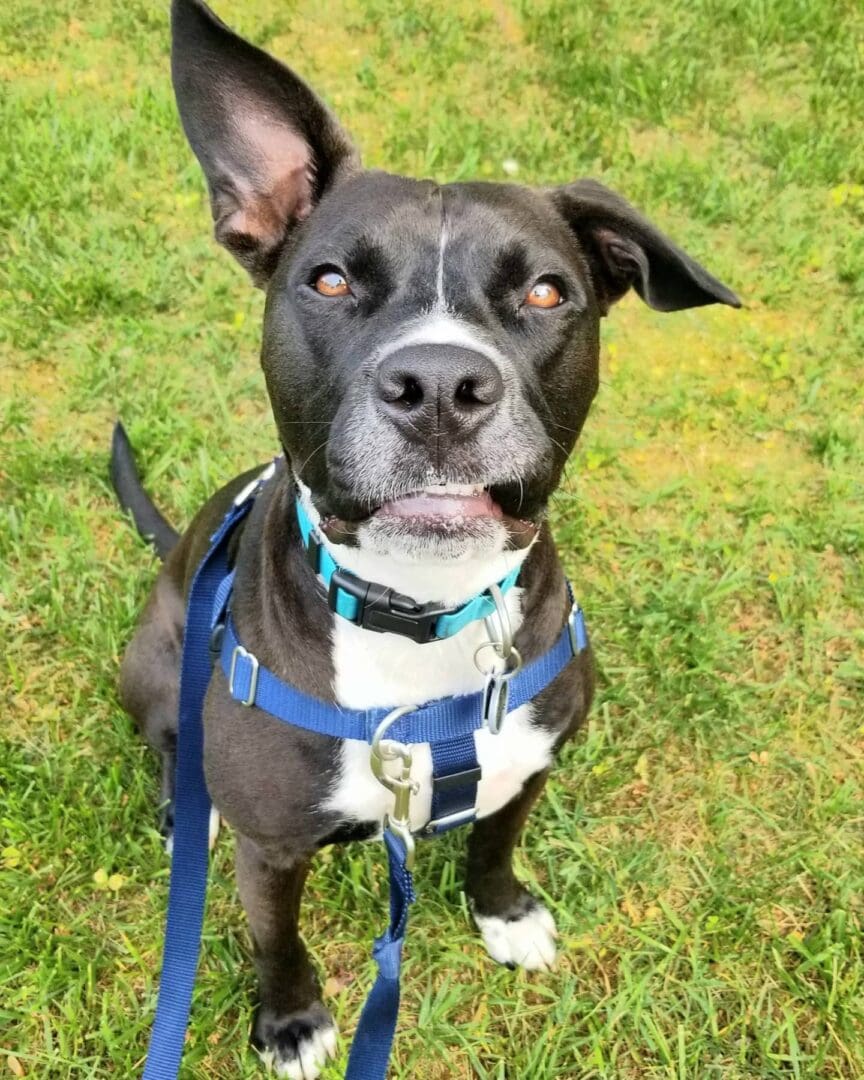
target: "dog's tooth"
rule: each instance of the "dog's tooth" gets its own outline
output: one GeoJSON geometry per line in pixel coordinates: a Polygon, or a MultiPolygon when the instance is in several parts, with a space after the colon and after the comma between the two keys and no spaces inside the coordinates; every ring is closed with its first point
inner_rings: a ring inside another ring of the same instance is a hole
{"type": "Polygon", "coordinates": [[[470,497],[484,494],[484,489],[482,485],[468,484],[446,483],[448,484],[427,485],[422,489],[422,493],[432,496],[445,496],[470,497]]]}

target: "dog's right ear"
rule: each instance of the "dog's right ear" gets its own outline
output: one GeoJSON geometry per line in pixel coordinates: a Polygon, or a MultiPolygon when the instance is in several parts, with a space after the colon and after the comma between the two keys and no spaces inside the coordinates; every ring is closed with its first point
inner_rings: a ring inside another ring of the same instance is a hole
{"type": "Polygon", "coordinates": [[[359,168],[359,158],[349,139],[324,104],[299,77],[268,54],[246,42],[221,22],[201,0],[172,0],[172,77],[183,128],[207,178],[216,237],[248,269],[256,285],[264,286],[275,268],[282,245],[292,226],[307,217],[316,202],[339,175],[359,168]]]}

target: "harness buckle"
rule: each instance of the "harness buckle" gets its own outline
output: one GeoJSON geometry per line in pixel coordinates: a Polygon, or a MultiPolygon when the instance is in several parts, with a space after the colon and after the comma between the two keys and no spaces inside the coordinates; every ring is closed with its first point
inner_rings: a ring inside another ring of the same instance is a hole
{"type": "Polygon", "coordinates": [[[236,645],[232,653],[228,682],[230,695],[245,706],[250,707],[254,704],[257,690],[260,665],[258,659],[241,645],[236,645]],[[241,658],[250,662],[249,686],[245,698],[236,698],[234,685],[237,672],[237,662],[241,658]]]}
{"type": "Polygon", "coordinates": [[[394,808],[386,817],[385,827],[401,839],[406,853],[405,865],[409,871],[413,869],[415,856],[415,844],[410,825],[410,798],[419,792],[419,783],[411,779],[412,754],[409,747],[401,742],[384,738],[389,727],[402,716],[415,710],[413,706],[404,706],[393,710],[381,721],[372,738],[370,754],[370,763],[373,774],[379,782],[394,795],[394,808]],[[399,762],[397,775],[393,775],[385,769],[385,762],[399,762]]]}
{"type": "Polygon", "coordinates": [[[340,590],[356,599],[358,608],[354,622],[363,628],[379,632],[392,632],[408,638],[419,644],[426,643],[434,639],[437,620],[441,615],[449,613],[452,609],[441,604],[433,603],[419,604],[409,597],[377,583],[364,581],[338,568],[332,575],[329,583],[328,602],[331,611],[337,612],[338,595],[340,590]]]}

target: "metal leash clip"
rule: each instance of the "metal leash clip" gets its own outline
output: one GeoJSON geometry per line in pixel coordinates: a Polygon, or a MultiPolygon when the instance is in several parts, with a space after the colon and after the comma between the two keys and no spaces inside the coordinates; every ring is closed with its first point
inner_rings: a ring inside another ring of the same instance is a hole
{"type": "Polygon", "coordinates": [[[401,742],[384,738],[391,725],[402,716],[413,711],[415,706],[403,706],[391,711],[381,722],[375,731],[371,742],[370,761],[373,774],[382,785],[394,794],[394,809],[386,816],[385,827],[401,839],[405,849],[405,864],[408,870],[413,870],[415,855],[415,844],[410,825],[410,798],[419,792],[419,783],[410,778],[412,759],[410,748],[401,742]],[[396,776],[386,771],[385,762],[398,762],[400,767],[396,776]]]}
{"type": "Polygon", "coordinates": [[[483,721],[492,734],[498,734],[509,707],[509,682],[522,666],[522,657],[514,645],[511,623],[501,590],[496,584],[488,589],[495,604],[495,613],[485,619],[489,640],[479,646],[474,655],[475,666],[486,676],[482,713],[483,721]],[[482,667],[478,659],[483,650],[494,649],[495,659],[491,668],[487,670],[482,667]],[[498,670],[499,662],[503,662],[504,670],[498,670]]]}

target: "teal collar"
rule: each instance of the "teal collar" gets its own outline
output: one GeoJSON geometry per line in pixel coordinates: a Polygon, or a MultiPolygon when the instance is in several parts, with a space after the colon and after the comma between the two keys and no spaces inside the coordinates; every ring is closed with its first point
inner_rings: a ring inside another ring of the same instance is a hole
{"type": "MultiPolygon", "coordinates": [[[[495,611],[495,603],[488,589],[456,608],[433,602],[422,604],[383,585],[366,581],[339,567],[328,551],[298,498],[296,502],[296,511],[301,534],[309,563],[327,588],[329,608],[335,613],[358,626],[375,631],[396,633],[419,643],[445,639],[453,636],[472,622],[491,616],[495,611]]],[[[496,584],[503,595],[514,586],[519,576],[521,565],[496,584]]]]}

